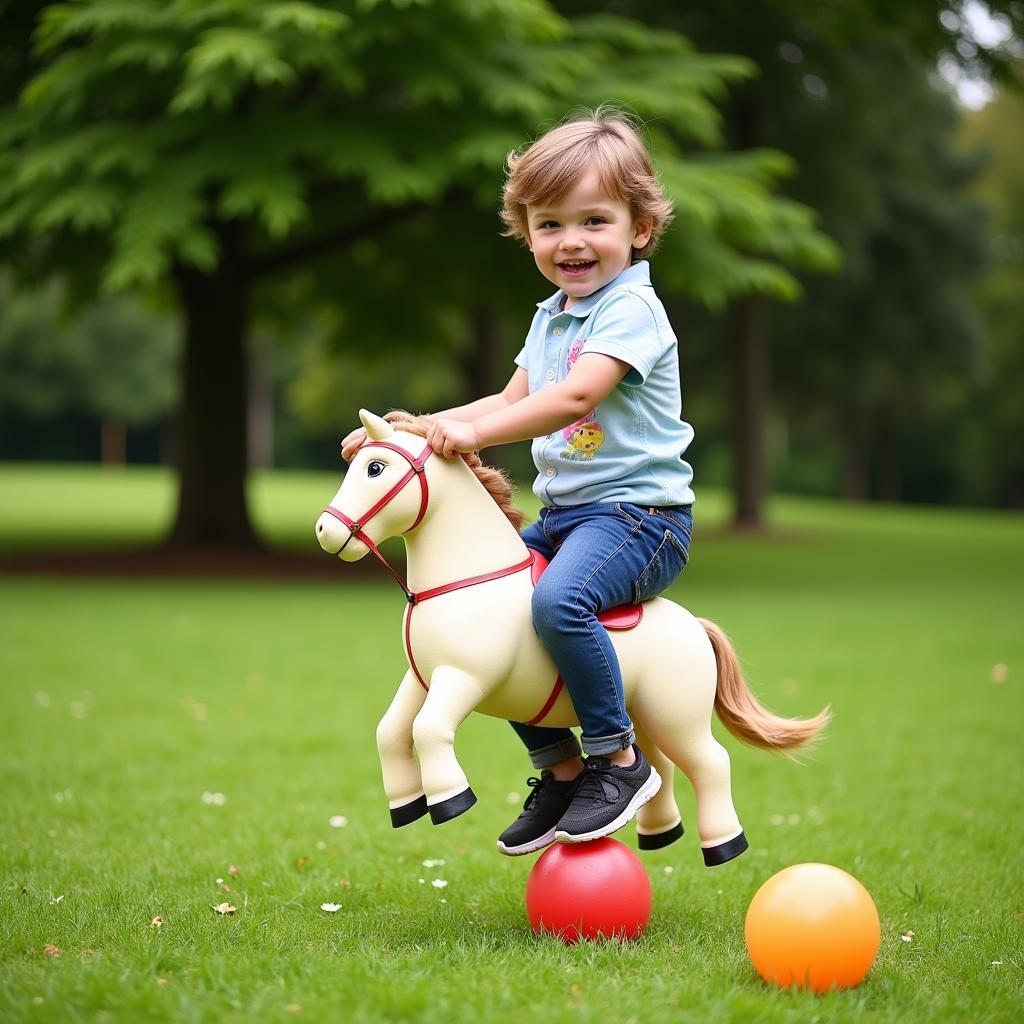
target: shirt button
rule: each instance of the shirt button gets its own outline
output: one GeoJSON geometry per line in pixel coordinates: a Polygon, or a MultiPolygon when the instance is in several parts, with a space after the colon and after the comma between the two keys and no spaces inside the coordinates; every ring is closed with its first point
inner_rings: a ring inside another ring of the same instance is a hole
{"type": "Polygon", "coordinates": [[[556,375],[554,370],[548,370],[546,373],[546,377],[549,381],[554,380],[556,375]]]}
{"type": "Polygon", "coordinates": [[[549,478],[555,476],[555,469],[550,467],[546,469],[545,474],[549,478]]]}
{"type": "Polygon", "coordinates": [[[553,333],[557,336],[562,334],[563,332],[563,328],[559,327],[557,327],[553,329],[553,333]]]}

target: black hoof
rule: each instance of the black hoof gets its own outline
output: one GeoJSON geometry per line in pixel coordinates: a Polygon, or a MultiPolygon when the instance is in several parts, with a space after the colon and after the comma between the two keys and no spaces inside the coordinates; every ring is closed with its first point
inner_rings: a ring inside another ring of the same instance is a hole
{"type": "Polygon", "coordinates": [[[477,799],[471,788],[467,787],[464,791],[438,803],[429,806],[429,811],[432,822],[436,825],[446,822],[462,814],[475,804],[477,799]]]}
{"type": "Polygon", "coordinates": [[[655,850],[668,846],[682,837],[684,833],[684,828],[681,822],[671,828],[659,833],[648,834],[638,833],[638,848],[642,850],[655,850]]]}
{"type": "Polygon", "coordinates": [[[428,809],[425,794],[412,801],[395,808],[390,808],[390,815],[393,828],[400,828],[417,820],[427,813],[428,809]]]}
{"type": "Polygon", "coordinates": [[[749,845],[742,830],[736,837],[716,846],[702,849],[705,865],[709,867],[718,866],[734,859],[747,850],[749,845]]]}

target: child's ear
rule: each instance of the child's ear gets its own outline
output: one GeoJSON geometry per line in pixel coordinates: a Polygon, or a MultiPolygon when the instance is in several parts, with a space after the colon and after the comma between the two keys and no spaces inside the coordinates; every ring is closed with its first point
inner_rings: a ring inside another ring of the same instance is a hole
{"type": "Polygon", "coordinates": [[[648,244],[653,230],[653,221],[649,219],[642,219],[634,222],[634,234],[632,244],[633,249],[641,249],[648,244]]]}

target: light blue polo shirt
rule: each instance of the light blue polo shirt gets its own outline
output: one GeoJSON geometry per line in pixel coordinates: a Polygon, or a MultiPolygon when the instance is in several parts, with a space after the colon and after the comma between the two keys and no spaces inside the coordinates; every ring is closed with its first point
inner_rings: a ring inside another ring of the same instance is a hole
{"type": "Polygon", "coordinates": [[[676,339],[663,307],[651,284],[647,260],[631,265],[607,285],[563,311],[564,292],[560,290],[540,304],[523,347],[514,362],[528,372],[530,393],[564,379],[583,351],[606,354],[628,363],[631,369],[600,405],[570,427],[533,440],[531,451],[538,473],[533,490],[546,507],[620,501],[649,506],[686,505],[695,500],[691,489],[692,469],[682,457],[693,437],[693,428],[681,419],[682,403],[676,339]]]}

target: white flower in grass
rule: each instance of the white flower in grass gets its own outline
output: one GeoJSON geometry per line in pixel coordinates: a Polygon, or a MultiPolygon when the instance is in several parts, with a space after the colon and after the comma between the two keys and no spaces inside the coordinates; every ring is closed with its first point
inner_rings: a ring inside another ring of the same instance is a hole
{"type": "Polygon", "coordinates": [[[348,819],[343,815],[334,815],[329,820],[330,827],[335,828],[342,828],[348,825],[348,819]]]}
{"type": "Polygon", "coordinates": [[[423,861],[422,862],[422,866],[430,868],[445,865],[445,859],[428,859],[423,861]]]}
{"type": "Polygon", "coordinates": [[[226,803],[226,796],[220,792],[204,792],[201,797],[203,804],[214,806],[224,806],[226,803]]]}
{"type": "Polygon", "coordinates": [[[506,797],[506,803],[513,805],[521,803],[521,796],[519,793],[510,791],[506,797]]]}
{"type": "Polygon", "coordinates": [[[320,909],[328,913],[336,913],[341,909],[343,905],[329,902],[325,902],[320,905],[320,909]]]}
{"type": "Polygon", "coordinates": [[[447,881],[439,878],[435,878],[431,883],[432,886],[439,889],[446,887],[449,883],[447,881]]]}

